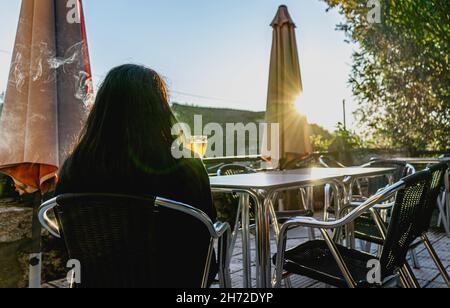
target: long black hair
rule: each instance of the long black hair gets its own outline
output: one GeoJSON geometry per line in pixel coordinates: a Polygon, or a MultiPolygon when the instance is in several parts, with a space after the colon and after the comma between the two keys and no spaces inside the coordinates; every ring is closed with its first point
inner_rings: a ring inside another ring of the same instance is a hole
{"type": "Polygon", "coordinates": [[[107,75],[97,94],[95,103],[82,133],[80,141],[72,155],[72,161],[78,166],[82,165],[87,170],[91,169],[113,176],[132,176],[134,171],[138,169],[146,173],[164,173],[174,166],[175,160],[172,155],[171,148],[176,138],[171,133],[172,126],[177,123],[168,101],[168,94],[166,86],[162,78],[154,71],[143,66],[128,64],[112,69],[107,75]]]}

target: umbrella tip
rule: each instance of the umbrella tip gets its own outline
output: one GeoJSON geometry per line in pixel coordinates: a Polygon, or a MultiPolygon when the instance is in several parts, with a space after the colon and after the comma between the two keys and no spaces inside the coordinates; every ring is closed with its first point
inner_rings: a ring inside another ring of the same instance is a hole
{"type": "Polygon", "coordinates": [[[280,27],[284,25],[285,24],[289,24],[295,27],[295,24],[293,20],[290,15],[287,5],[280,5],[278,9],[277,13],[272,23],[271,24],[272,27],[280,27]]]}

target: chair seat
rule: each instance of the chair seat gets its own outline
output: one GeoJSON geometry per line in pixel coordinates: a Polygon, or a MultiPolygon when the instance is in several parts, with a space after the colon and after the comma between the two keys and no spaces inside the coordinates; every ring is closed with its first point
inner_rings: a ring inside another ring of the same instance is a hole
{"type": "MultiPolygon", "coordinates": [[[[348,286],[333,256],[326,243],[318,240],[319,241],[311,241],[290,250],[285,253],[285,263],[284,270],[291,274],[295,274],[304,276],[341,288],[347,288],[348,286]]],[[[360,288],[371,287],[367,281],[368,270],[367,265],[370,260],[377,259],[374,256],[354,250],[338,245],[338,248],[354,279],[360,288]]],[[[273,259],[274,265],[276,262],[276,254],[273,259]]]]}

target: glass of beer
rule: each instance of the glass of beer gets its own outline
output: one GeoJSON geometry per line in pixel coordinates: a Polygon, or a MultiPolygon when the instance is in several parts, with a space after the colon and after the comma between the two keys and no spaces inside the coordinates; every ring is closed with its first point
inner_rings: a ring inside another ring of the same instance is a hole
{"type": "Polygon", "coordinates": [[[188,146],[191,152],[193,157],[198,158],[204,158],[206,154],[208,142],[208,137],[206,136],[192,136],[189,141],[188,146]]]}

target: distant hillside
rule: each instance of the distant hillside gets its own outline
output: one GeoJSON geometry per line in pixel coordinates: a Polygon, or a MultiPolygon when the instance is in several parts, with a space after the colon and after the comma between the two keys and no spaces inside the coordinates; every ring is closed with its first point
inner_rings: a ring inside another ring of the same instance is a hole
{"type": "MultiPolygon", "coordinates": [[[[210,123],[218,123],[225,129],[225,125],[228,123],[241,123],[245,124],[252,123],[260,123],[265,121],[265,112],[256,112],[241,110],[218,108],[199,107],[197,106],[173,103],[172,108],[177,118],[180,122],[188,124],[193,130],[194,125],[194,115],[202,115],[203,125],[210,123]]],[[[311,131],[311,135],[315,136],[314,140],[319,136],[320,136],[319,140],[329,140],[333,139],[333,135],[328,131],[320,126],[315,124],[310,124],[311,131]]],[[[259,149],[252,148],[251,150],[259,152],[259,149]]],[[[257,140],[256,144],[258,144],[262,141],[257,140]]],[[[248,152],[248,146],[246,146],[248,152]]]]}
{"type": "MultiPolygon", "coordinates": [[[[228,123],[259,123],[264,121],[265,117],[265,112],[255,112],[243,110],[220,108],[201,107],[174,103],[172,107],[179,121],[188,124],[192,127],[193,123],[194,115],[202,115],[204,123],[218,123],[222,125],[228,123]]],[[[310,124],[311,128],[311,134],[323,136],[324,139],[331,139],[332,135],[328,130],[316,124],[310,124]]]]}
{"type": "Polygon", "coordinates": [[[220,124],[233,123],[259,123],[264,121],[265,116],[265,112],[254,112],[250,111],[220,108],[199,107],[195,106],[178,104],[179,103],[174,103],[172,107],[179,121],[191,125],[193,124],[193,120],[195,115],[202,115],[204,123],[216,123],[220,124]]]}

